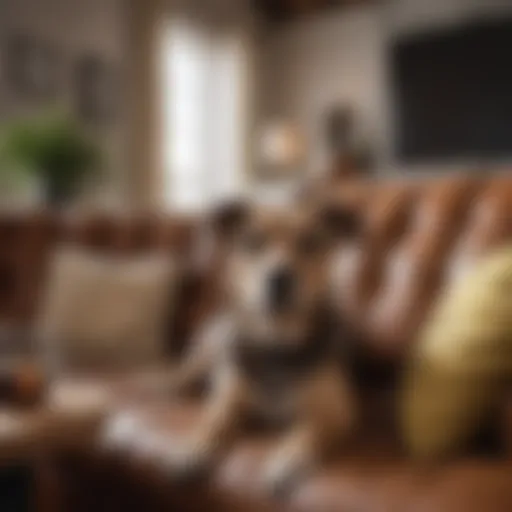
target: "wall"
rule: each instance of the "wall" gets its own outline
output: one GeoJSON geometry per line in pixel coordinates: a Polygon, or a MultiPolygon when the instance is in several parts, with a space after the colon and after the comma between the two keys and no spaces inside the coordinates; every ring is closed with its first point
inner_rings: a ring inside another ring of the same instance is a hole
{"type": "MultiPolygon", "coordinates": [[[[126,149],[130,134],[130,73],[130,49],[129,0],[0,0],[0,44],[11,34],[29,34],[55,45],[59,53],[60,62],[59,67],[59,102],[68,105],[72,103],[73,81],[73,65],[82,54],[91,52],[100,56],[120,73],[122,90],[119,91],[122,99],[119,117],[113,125],[106,128],[95,128],[95,135],[105,144],[109,165],[109,180],[112,189],[121,192],[121,186],[126,185],[125,173],[129,172],[129,158],[126,149]]],[[[30,102],[18,100],[0,79],[0,119],[27,111],[35,107],[30,102]]]]}
{"type": "MultiPolygon", "coordinates": [[[[123,74],[122,111],[114,130],[97,130],[96,135],[105,143],[110,161],[110,186],[103,190],[107,196],[113,195],[133,205],[153,206],[161,185],[161,150],[166,141],[161,140],[159,94],[157,79],[159,62],[159,31],[166,16],[182,10],[202,19],[206,24],[219,30],[237,28],[245,34],[252,56],[257,57],[253,49],[259,29],[259,19],[253,9],[252,0],[0,0],[0,52],[4,39],[11,33],[27,33],[56,44],[62,54],[63,79],[61,100],[68,105],[72,100],[72,77],[70,69],[77,56],[89,51],[97,53],[121,68],[123,74]]],[[[257,110],[257,60],[250,63],[251,70],[248,112],[247,169],[251,168],[250,148],[254,123],[253,113],[257,110]]],[[[19,102],[2,84],[0,68],[0,122],[11,115],[30,110],[33,106],[26,102],[19,102]]]]}
{"type": "MultiPolygon", "coordinates": [[[[361,116],[359,130],[370,137],[376,148],[379,167],[384,172],[400,170],[397,162],[393,161],[391,149],[393,143],[391,130],[392,120],[386,63],[387,46],[394,34],[420,30],[463,21],[468,18],[500,15],[505,11],[512,13],[512,2],[507,0],[389,0],[364,6],[330,10],[313,18],[296,22],[284,28],[275,28],[267,32],[262,49],[265,65],[263,89],[264,93],[261,121],[273,116],[282,116],[296,121],[303,128],[310,143],[307,167],[311,170],[320,170],[325,164],[325,157],[321,142],[320,123],[322,114],[330,105],[347,101],[355,105],[361,116]]],[[[460,166],[467,166],[470,162],[460,162],[460,166]]]]}

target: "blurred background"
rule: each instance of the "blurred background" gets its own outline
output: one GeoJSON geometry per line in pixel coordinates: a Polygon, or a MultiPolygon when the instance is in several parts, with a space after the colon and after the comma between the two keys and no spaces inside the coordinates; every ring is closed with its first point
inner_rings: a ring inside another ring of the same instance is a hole
{"type": "Polygon", "coordinates": [[[402,174],[448,173],[459,169],[481,171],[489,166],[506,168],[512,153],[512,1],[506,0],[207,0],[0,0],[0,203],[5,206],[77,202],[196,211],[232,194],[272,195],[308,178],[328,173],[362,173],[378,177],[402,174]]]}

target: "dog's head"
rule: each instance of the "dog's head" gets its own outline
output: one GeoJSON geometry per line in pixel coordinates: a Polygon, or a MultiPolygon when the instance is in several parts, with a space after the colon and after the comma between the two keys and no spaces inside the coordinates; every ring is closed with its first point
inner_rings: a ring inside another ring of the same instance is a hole
{"type": "Polygon", "coordinates": [[[360,229],[359,219],[353,211],[336,206],[304,211],[299,207],[282,211],[256,208],[242,203],[226,205],[216,213],[214,222],[217,232],[228,246],[229,255],[225,278],[226,289],[231,309],[236,314],[240,324],[250,335],[262,340],[279,338],[294,340],[299,338],[317,310],[329,300],[332,261],[340,239],[356,237],[360,229]]]}

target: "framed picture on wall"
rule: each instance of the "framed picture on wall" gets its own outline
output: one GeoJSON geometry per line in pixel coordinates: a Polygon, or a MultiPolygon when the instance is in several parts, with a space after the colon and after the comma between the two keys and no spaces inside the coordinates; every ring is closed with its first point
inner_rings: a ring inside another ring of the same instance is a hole
{"type": "Polygon", "coordinates": [[[118,115],[121,92],[119,74],[116,66],[107,62],[97,55],[83,55],[76,63],[74,78],[74,100],[76,113],[84,122],[103,125],[114,123],[118,115]]]}
{"type": "Polygon", "coordinates": [[[0,78],[9,94],[21,100],[28,101],[54,100],[59,93],[61,65],[59,51],[53,44],[28,35],[20,34],[12,34],[6,38],[1,50],[1,69],[0,78]]]}

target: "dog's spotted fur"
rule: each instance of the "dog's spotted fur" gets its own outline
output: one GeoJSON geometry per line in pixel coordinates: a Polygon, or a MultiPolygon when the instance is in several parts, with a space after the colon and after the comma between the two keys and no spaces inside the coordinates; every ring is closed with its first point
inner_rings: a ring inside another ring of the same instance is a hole
{"type": "Polygon", "coordinates": [[[329,305],[330,265],[339,236],[355,236],[357,226],[353,217],[347,212],[338,212],[337,216],[302,212],[283,215],[262,215],[241,207],[221,212],[215,225],[231,253],[226,277],[227,311],[205,327],[187,358],[172,377],[174,391],[181,390],[200,378],[209,377],[209,392],[205,414],[194,437],[190,451],[175,464],[176,473],[189,475],[210,465],[234,439],[241,430],[243,420],[255,416],[282,429],[282,440],[265,468],[264,481],[274,492],[286,491],[338,447],[354,425],[356,417],[355,406],[348,379],[342,368],[339,350],[343,343],[339,317],[332,312],[329,305]],[[285,306],[274,309],[268,307],[268,283],[276,268],[286,268],[294,277],[295,294],[285,306]]]}

